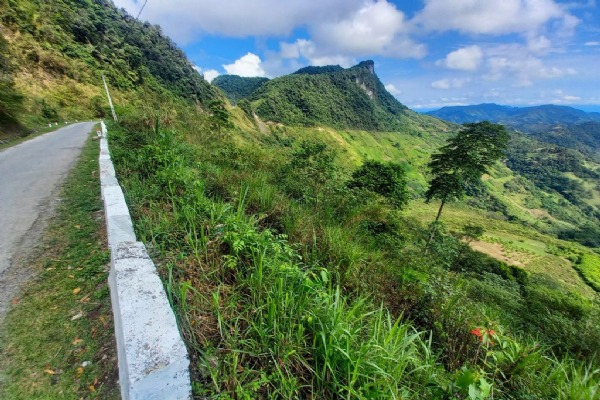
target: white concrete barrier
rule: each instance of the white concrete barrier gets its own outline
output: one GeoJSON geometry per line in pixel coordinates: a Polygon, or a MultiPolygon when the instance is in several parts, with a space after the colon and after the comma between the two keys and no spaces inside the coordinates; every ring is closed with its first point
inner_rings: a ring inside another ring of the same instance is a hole
{"type": "Polygon", "coordinates": [[[109,276],[109,284],[116,336],[121,394],[123,400],[168,400],[191,399],[191,391],[188,354],[178,329],[175,317],[154,264],[148,255],[144,244],[136,241],[132,223],[122,190],[118,182],[109,152],[105,126],[102,122],[103,136],[100,141],[100,154],[99,159],[102,197],[104,204],[109,246],[111,250],[111,268],[109,276]]]}

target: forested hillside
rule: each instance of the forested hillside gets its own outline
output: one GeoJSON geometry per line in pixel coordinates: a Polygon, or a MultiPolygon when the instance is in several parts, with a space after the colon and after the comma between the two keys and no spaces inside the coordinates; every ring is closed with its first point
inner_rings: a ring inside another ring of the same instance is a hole
{"type": "MultiPolygon", "coordinates": [[[[162,34],[160,27],[137,21],[123,10],[119,10],[109,0],[83,1],[2,0],[0,4],[1,40],[2,54],[1,65],[4,85],[11,90],[2,90],[2,113],[24,124],[23,129],[32,128],[50,122],[104,116],[106,103],[101,76],[105,76],[115,98],[117,107],[140,101],[142,96],[149,103],[156,97],[183,99],[201,104],[219,96],[216,91],[196,72],[181,50],[167,37],[162,34]]],[[[11,133],[2,129],[2,137],[11,133]]]]}
{"type": "Polygon", "coordinates": [[[256,77],[242,77],[235,75],[221,75],[212,80],[212,85],[216,86],[221,89],[232,103],[236,103],[240,100],[248,97],[263,84],[268,81],[268,78],[256,77]]]}
{"type": "Polygon", "coordinates": [[[162,277],[190,353],[194,393],[197,398],[222,399],[597,399],[599,394],[600,256],[597,242],[600,165],[572,150],[512,132],[507,149],[505,128],[494,124],[457,125],[411,111],[385,90],[369,60],[347,69],[336,66],[310,67],[268,81],[222,78],[234,86],[227,94],[244,97],[234,106],[226,101],[219,90],[205,82],[159,27],[137,21],[107,1],[2,1],[3,36],[11,58],[0,59],[11,101],[1,111],[23,123],[106,114],[100,75],[106,74],[118,107],[119,123],[109,123],[111,152],[132,213],[138,238],[146,243],[162,277]],[[438,195],[425,198],[435,184],[438,195]]]}
{"type": "Polygon", "coordinates": [[[343,69],[338,66],[304,68],[293,74],[274,79],[261,86],[250,98],[253,107],[262,119],[286,124],[312,126],[321,124],[341,128],[360,129],[382,131],[400,130],[404,125],[402,120],[408,110],[390,94],[375,74],[374,63],[370,61],[365,61],[349,69],[343,69]]]}

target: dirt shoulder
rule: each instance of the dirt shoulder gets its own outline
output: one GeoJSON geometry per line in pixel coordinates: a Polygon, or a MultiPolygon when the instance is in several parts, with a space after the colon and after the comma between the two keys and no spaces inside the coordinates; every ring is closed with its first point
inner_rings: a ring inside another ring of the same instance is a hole
{"type": "Polygon", "coordinates": [[[98,141],[88,140],[79,159],[57,194],[60,200],[47,203],[46,216],[54,208],[55,214],[49,218],[36,220],[19,245],[27,249],[22,257],[11,259],[19,273],[11,274],[14,278],[7,284],[11,289],[8,313],[0,328],[0,399],[77,399],[86,398],[119,399],[113,322],[107,280],[109,258],[100,193],[98,166],[98,141]],[[23,287],[17,289],[19,282],[23,287]]]}

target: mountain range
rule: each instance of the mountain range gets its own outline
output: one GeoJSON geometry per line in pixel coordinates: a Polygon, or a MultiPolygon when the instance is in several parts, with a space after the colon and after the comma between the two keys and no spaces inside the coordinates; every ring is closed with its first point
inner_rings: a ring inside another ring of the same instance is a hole
{"type": "Polygon", "coordinates": [[[426,114],[448,121],[461,124],[471,122],[477,122],[485,120],[502,124],[529,135],[541,141],[579,150],[598,160],[600,157],[597,153],[600,148],[600,113],[594,112],[586,112],[569,106],[549,105],[544,105],[528,107],[514,107],[498,105],[493,103],[467,106],[458,106],[444,107],[438,110],[431,111],[426,114]]]}

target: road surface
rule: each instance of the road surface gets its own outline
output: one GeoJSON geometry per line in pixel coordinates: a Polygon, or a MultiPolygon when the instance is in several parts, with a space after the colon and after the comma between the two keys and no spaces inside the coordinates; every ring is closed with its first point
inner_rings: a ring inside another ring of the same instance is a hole
{"type": "Polygon", "coordinates": [[[28,253],[37,242],[43,231],[47,217],[51,214],[57,199],[58,187],[78,157],[89,133],[94,125],[93,121],[71,125],[40,136],[0,152],[0,322],[2,321],[9,304],[18,291],[19,284],[31,274],[26,263],[28,253]]]}

